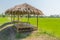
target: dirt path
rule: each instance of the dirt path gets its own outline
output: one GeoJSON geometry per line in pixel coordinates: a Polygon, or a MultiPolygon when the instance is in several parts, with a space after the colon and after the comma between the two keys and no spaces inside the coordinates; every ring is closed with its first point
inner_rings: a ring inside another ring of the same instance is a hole
{"type": "MultiPolygon", "coordinates": [[[[41,34],[40,36],[31,36],[24,39],[21,40],[60,40],[60,39],[57,38],[49,35],[47,34],[41,34]]],[[[33,32],[35,33],[32,33],[32,35],[33,35],[37,32],[33,32]]]]}
{"type": "Polygon", "coordinates": [[[45,34],[43,34],[37,37],[29,37],[22,40],[60,40],[54,37],[49,36],[45,34]]]}

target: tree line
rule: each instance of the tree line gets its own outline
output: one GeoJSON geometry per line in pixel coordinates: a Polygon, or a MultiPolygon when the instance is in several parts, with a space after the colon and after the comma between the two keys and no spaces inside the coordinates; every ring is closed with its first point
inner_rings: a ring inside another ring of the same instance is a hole
{"type": "MultiPolygon", "coordinates": [[[[45,16],[39,16],[37,17],[43,18],[60,18],[60,15],[53,15],[47,16],[43,15],[45,16]]],[[[10,17],[11,15],[0,14],[0,17],[10,17]]],[[[21,15],[20,17],[28,17],[27,15],[23,16],[25,15],[21,15]]],[[[35,17],[37,16],[29,16],[30,19],[31,18],[35,17]]],[[[16,16],[15,15],[15,17],[16,17],[16,16]]]]}

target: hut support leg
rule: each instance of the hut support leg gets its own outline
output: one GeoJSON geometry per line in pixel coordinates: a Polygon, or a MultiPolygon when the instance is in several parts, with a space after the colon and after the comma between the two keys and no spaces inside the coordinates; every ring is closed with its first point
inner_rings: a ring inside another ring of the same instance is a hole
{"type": "Polygon", "coordinates": [[[18,16],[18,22],[19,20],[19,14],[18,16]]]}
{"type": "Polygon", "coordinates": [[[37,16],[37,29],[38,27],[38,14],[37,16]]]}
{"type": "Polygon", "coordinates": [[[13,21],[15,21],[15,14],[13,17],[13,21]]]}
{"type": "Polygon", "coordinates": [[[29,19],[29,12],[28,15],[28,21],[30,24],[29,19]]]}
{"type": "Polygon", "coordinates": [[[11,16],[11,23],[12,21],[12,14],[11,16]]]}

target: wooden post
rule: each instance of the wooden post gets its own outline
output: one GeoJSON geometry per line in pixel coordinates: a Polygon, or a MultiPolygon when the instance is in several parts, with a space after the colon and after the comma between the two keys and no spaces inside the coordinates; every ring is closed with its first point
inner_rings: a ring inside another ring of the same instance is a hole
{"type": "Polygon", "coordinates": [[[29,21],[29,12],[28,14],[28,23],[29,21]]]}
{"type": "Polygon", "coordinates": [[[13,21],[15,21],[15,13],[13,16],[13,21]]]}
{"type": "Polygon", "coordinates": [[[13,12],[11,12],[11,23],[13,20],[13,12]]]}
{"type": "Polygon", "coordinates": [[[16,12],[12,12],[14,13],[13,16],[13,21],[15,21],[15,16],[16,18],[15,14],[16,16],[16,12]]]}
{"type": "Polygon", "coordinates": [[[38,14],[37,16],[37,29],[38,27],[38,14]]]}
{"type": "Polygon", "coordinates": [[[14,20],[14,14],[13,16],[13,22],[14,20]]]}
{"type": "Polygon", "coordinates": [[[29,20],[29,12],[28,15],[28,23],[30,23],[29,20]]]}
{"type": "Polygon", "coordinates": [[[12,13],[12,22],[13,20],[13,11],[12,13]]]}
{"type": "Polygon", "coordinates": [[[18,15],[18,22],[19,20],[19,13],[18,15]]]}
{"type": "Polygon", "coordinates": [[[12,13],[11,15],[11,23],[12,21],[12,13]]]}
{"type": "MultiPolygon", "coordinates": [[[[19,21],[19,14],[17,14],[17,21],[19,21]]],[[[17,29],[17,34],[19,31],[17,27],[17,29]]],[[[17,24],[19,24],[18,22],[17,24]]]]}

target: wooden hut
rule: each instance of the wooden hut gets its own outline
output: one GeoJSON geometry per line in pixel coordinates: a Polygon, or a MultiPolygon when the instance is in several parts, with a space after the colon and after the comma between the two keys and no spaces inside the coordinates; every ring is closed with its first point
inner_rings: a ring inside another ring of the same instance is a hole
{"type": "MultiPolygon", "coordinates": [[[[36,15],[37,17],[37,28],[38,26],[38,17],[39,15],[43,15],[42,11],[37,9],[38,8],[35,8],[32,6],[26,3],[23,4],[19,5],[17,5],[15,6],[7,10],[6,10],[5,14],[10,15],[11,15],[11,21],[14,21],[15,20],[15,16],[17,16],[18,19],[16,21],[18,20],[19,22],[19,17],[22,15],[28,15],[28,23],[29,21],[29,16],[32,15],[36,15]]],[[[17,27],[18,29],[20,28],[18,27],[17,27]]]]}

